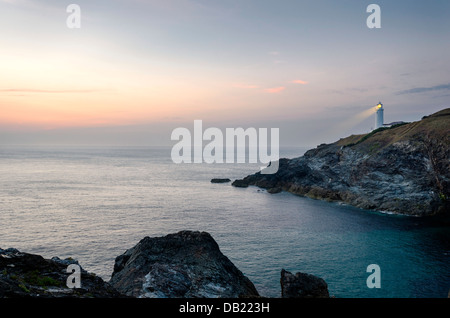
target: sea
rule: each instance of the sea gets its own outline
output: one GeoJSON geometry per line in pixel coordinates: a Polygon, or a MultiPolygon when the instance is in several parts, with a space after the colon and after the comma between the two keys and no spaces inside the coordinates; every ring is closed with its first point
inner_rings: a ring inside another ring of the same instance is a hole
{"type": "MultiPolygon", "coordinates": [[[[176,164],[171,160],[171,147],[65,146],[1,146],[0,151],[0,248],[16,248],[23,252],[39,254],[46,258],[75,258],[84,269],[97,275],[108,281],[112,274],[115,258],[147,236],[158,237],[183,230],[204,231],[210,233],[222,251],[253,283],[262,296],[277,298],[281,296],[280,273],[282,269],[295,273],[301,272],[319,276],[327,282],[330,295],[339,298],[447,298],[450,287],[450,228],[419,218],[359,209],[348,205],[311,199],[284,192],[272,195],[257,187],[237,188],[228,183],[215,184],[210,182],[212,178],[240,179],[259,170],[259,164],[218,163],[176,164]]],[[[299,147],[280,148],[280,157],[291,158],[300,156],[308,149],[299,147]]]]}

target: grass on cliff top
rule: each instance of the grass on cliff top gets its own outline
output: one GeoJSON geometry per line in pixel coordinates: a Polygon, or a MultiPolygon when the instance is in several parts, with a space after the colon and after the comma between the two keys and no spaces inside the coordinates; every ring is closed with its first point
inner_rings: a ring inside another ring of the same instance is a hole
{"type": "Polygon", "coordinates": [[[366,153],[373,153],[386,147],[396,142],[408,140],[413,141],[419,141],[419,138],[427,138],[439,140],[447,146],[449,146],[450,140],[450,108],[448,108],[428,116],[424,116],[421,121],[396,125],[391,127],[382,127],[373,131],[369,134],[353,135],[339,140],[336,144],[340,146],[350,147],[366,153]]]}
{"type": "Polygon", "coordinates": [[[47,276],[41,275],[37,270],[33,270],[35,271],[27,272],[24,276],[24,282],[25,282],[30,285],[39,286],[41,287],[56,286],[58,287],[63,286],[63,283],[57,280],[47,276]]]}

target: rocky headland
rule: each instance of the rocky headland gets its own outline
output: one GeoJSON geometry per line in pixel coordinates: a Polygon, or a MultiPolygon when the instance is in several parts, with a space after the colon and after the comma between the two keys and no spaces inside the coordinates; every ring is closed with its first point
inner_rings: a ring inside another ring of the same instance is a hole
{"type": "MultiPolygon", "coordinates": [[[[83,269],[76,260],[68,258],[63,260],[56,257],[46,259],[39,255],[25,253],[13,248],[0,249],[0,298],[257,298],[261,297],[253,284],[220,250],[218,245],[211,235],[205,232],[191,231],[182,231],[161,237],[145,237],[133,247],[115,259],[114,269],[110,281],[106,282],[98,276],[83,269]],[[72,272],[67,269],[72,263],[80,267],[80,286],[68,286],[72,272]]],[[[282,269],[280,282],[283,298],[322,298],[328,295],[327,285],[322,279],[311,275],[299,273],[294,275],[282,269]]]]}
{"type": "Polygon", "coordinates": [[[450,211],[450,107],[416,122],[399,124],[391,127],[383,127],[364,135],[353,135],[330,144],[322,144],[308,151],[301,157],[290,159],[279,159],[279,171],[274,174],[262,174],[258,172],[233,182],[232,186],[245,187],[251,185],[266,189],[271,193],[285,191],[312,198],[345,203],[360,208],[416,216],[433,216],[448,223],[450,211]]]}

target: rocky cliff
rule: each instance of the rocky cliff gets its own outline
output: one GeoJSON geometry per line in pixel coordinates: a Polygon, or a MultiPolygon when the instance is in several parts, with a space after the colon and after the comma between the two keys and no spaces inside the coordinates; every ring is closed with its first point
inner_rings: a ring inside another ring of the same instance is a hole
{"type": "Polygon", "coordinates": [[[314,149],[307,151],[302,157],[291,159],[280,159],[278,172],[274,174],[263,174],[259,172],[233,182],[234,186],[242,187],[252,185],[267,189],[273,194],[282,190],[312,198],[343,202],[361,208],[418,216],[440,216],[447,220],[449,215],[450,181],[450,109],[446,109],[415,122],[402,124],[388,128],[381,128],[365,135],[354,135],[329,144],[323,144],[314,149]]]}

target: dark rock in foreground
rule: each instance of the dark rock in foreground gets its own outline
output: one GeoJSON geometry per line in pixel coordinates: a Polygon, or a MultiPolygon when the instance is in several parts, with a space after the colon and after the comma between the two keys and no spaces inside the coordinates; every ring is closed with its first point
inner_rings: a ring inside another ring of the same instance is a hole
{"type": "Polygon", "coordinates": [[[281,294],[282,298],[329,298],[329,295],[327,283],[321,278],[308,274],[298,272],[295,275],[283,269],[282,268],[280,281],[281,285],[281,294]]]}
{"type": "Polygon", "coordinates": [[[147,298],[222,298],[255,297],[260,296],[252,282],[238,270],[228,258],[222,254],[215,240],[206,232],[183,231],[162,237],[145,237],[135,246],[116,258],[113,272],[110,282],[117,290],[129,296],[147,298]]]}
{"type": "Polygon", "coordinates": [[[73,289],[67,287],[66,283],[68,278],[72,272],[67,273],[67,268],[69,264],[74,264],[78,265],[77,261],[69,259],[63,260],[56,257],[49,259],[45,259],[39,255],[30,254],[21,252],[16,249],[11,248],[4,250],[0,248],[0,298],[38,297],[45,298],[111,298],[124,297],[107,283],[99,277],[84,270],[80,267],[81,271],[80,275],[81,287],[73,289]]]}
{"type": "MultiPolygon", "coordinates": [[[[182,231],[177,233],[155,238],[145,237],[135,246],[116,258],[113,275],[109,283],[99,277],[82,269],[76,260],[70,259],[61,260],[57,257],[46,259],[39,255],[24,253],[12,248],[4,250],[0,248],[0,298],[151,298],[247,298],[260,297],[253,283],[237,269],[229,259],[221,253],[215,240],[207,233],[203,232],[182,231]],[[67,282],[72,273],[66,269],[72,264],[79,266],[81,287],[74,289],[67,287],[67,282]]],[[[329,297],[326,282],[322,279],[308,274],[298,273],[294,275],[282,269],[281,274],[281,297],[286,298],[318,298],[329,297]]]]}
{"type": "Polygon", "coordinates": [[[231,181],[230,179],[226,178],[213,178],[212,180],[211,178],[211,183],[226,183],[231,181]]]}

